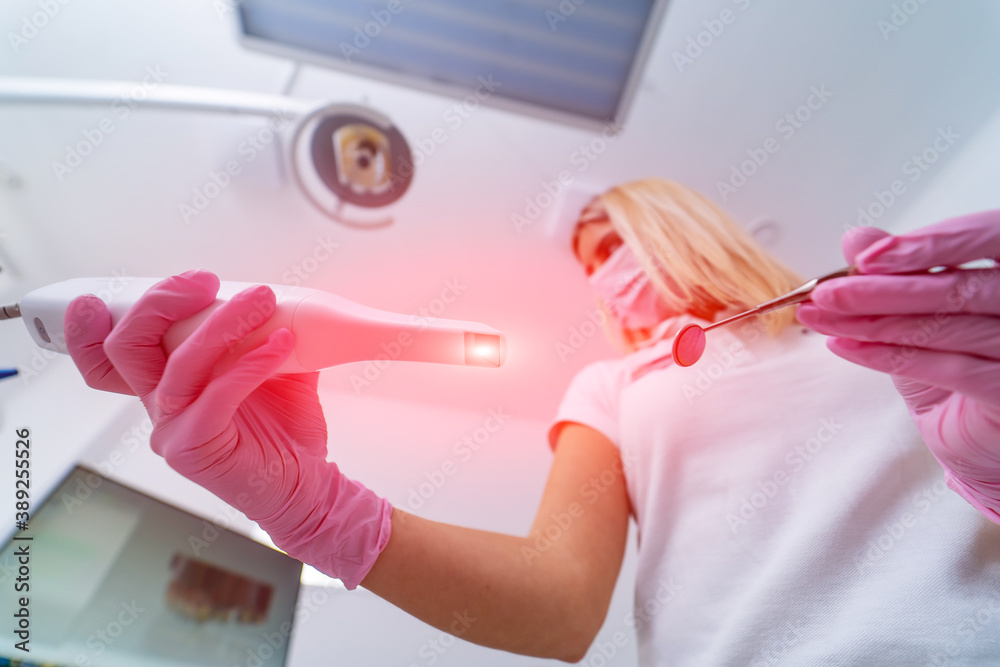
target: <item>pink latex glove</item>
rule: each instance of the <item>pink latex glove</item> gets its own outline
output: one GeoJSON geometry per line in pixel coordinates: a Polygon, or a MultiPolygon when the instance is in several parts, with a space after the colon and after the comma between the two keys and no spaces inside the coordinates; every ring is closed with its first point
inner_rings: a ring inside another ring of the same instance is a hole
{"type": "Polygon", "coordinates": [[[817,287],[811,297],[813,303],[800,306],[797,317],[805,325],[831,337],[827,346],[841,357],[870,368],[890,373],[929,449],[945,469],[946,483],[992,521],[1000,525],[1000,272],[995,263],[1000,250],[1000,211],[988,211],[950,219],[895,238],[874,228],[859,228],[846,233],[843,240],[845,254],[865,275],[832,280],[817,287]],[[993,268],[913,275],[889,275],[921,271],[938,266],[955,267],[966,262],[986,258],[995,260],[993,268]]]}
{"type": "Polygon", "coordinates": [[[112,329],[106,305],[95,296],[80,296],[71,303],[65,317],[66,331],[80,330],[66,342],[70,353],[89,387],[140,396],[152,422],[151,446],[173,469],[210,491],[257,522],[286,553],[355,588],[371,568],[390,537],[391,505],[363,486],[343,476],[334,462],[327,462],[327,431],[316,389],[318,374],[273,375],[292,350],[293,336],[286,328],[273,332],[265,342],[219,375],[214,368],[239,327],[253,321],[263,299],[275,304],[274,292],[265,285],[247,289],[211,314],[202,325],[167,358],[159,342],[173,321],[187,318],[214,302],[220,280],[210,272],[190,271],[161,281],[147,292],[112,329]]]}

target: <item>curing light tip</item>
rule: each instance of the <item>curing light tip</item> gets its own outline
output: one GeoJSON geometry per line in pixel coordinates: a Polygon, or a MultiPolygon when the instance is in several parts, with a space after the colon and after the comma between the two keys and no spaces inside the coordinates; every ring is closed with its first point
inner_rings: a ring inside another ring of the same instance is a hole
{"type": "Polygon", "coordinates": [[[465,336],[466,358],[466,365],[498,367],[504,363],[505,349],[504,340],[500,335],[466,332],[465,336]]]}

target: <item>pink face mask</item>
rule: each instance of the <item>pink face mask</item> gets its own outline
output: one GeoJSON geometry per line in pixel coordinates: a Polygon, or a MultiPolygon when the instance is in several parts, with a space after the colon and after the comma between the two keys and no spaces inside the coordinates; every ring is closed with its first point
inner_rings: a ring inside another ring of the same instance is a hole
{"type": "Polygon", "coordinates": [[[609,313],[624,329],[636,329],[653,328],[664,320],[677,314],[669,311],[660,298],[651,282],[636,260],[634,255],[626,245],[622,243],[600,267],[589,276],[588,281],[594,291],[602,298],[609,313]]]}

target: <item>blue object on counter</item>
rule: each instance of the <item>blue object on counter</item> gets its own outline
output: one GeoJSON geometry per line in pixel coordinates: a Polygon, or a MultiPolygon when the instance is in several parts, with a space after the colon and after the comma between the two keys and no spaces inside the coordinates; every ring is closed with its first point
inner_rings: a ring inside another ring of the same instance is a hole
{"type": "Polygon", "coordinates": [[[19,659],[11,659],[0,656],[0,667],[59,667],[53,663],[43,663],[25,662],[19,659]]]}
{"type": "Polygon", "coordinates": [[[18,374],[16,367],[11,369],[0,369],[0,379],[3,379],[14,376],[18,374]]]}

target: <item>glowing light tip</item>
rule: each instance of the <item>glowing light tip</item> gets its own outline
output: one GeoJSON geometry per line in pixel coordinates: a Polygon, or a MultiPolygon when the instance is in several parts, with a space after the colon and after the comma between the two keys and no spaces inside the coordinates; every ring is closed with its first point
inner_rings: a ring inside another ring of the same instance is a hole
{"type": "Polygon", "coordinates": [[[502,337],[497,335],[465,332],[466,365],[497,367],[501,366],[503,362],[503,342],[502,337]]]}

